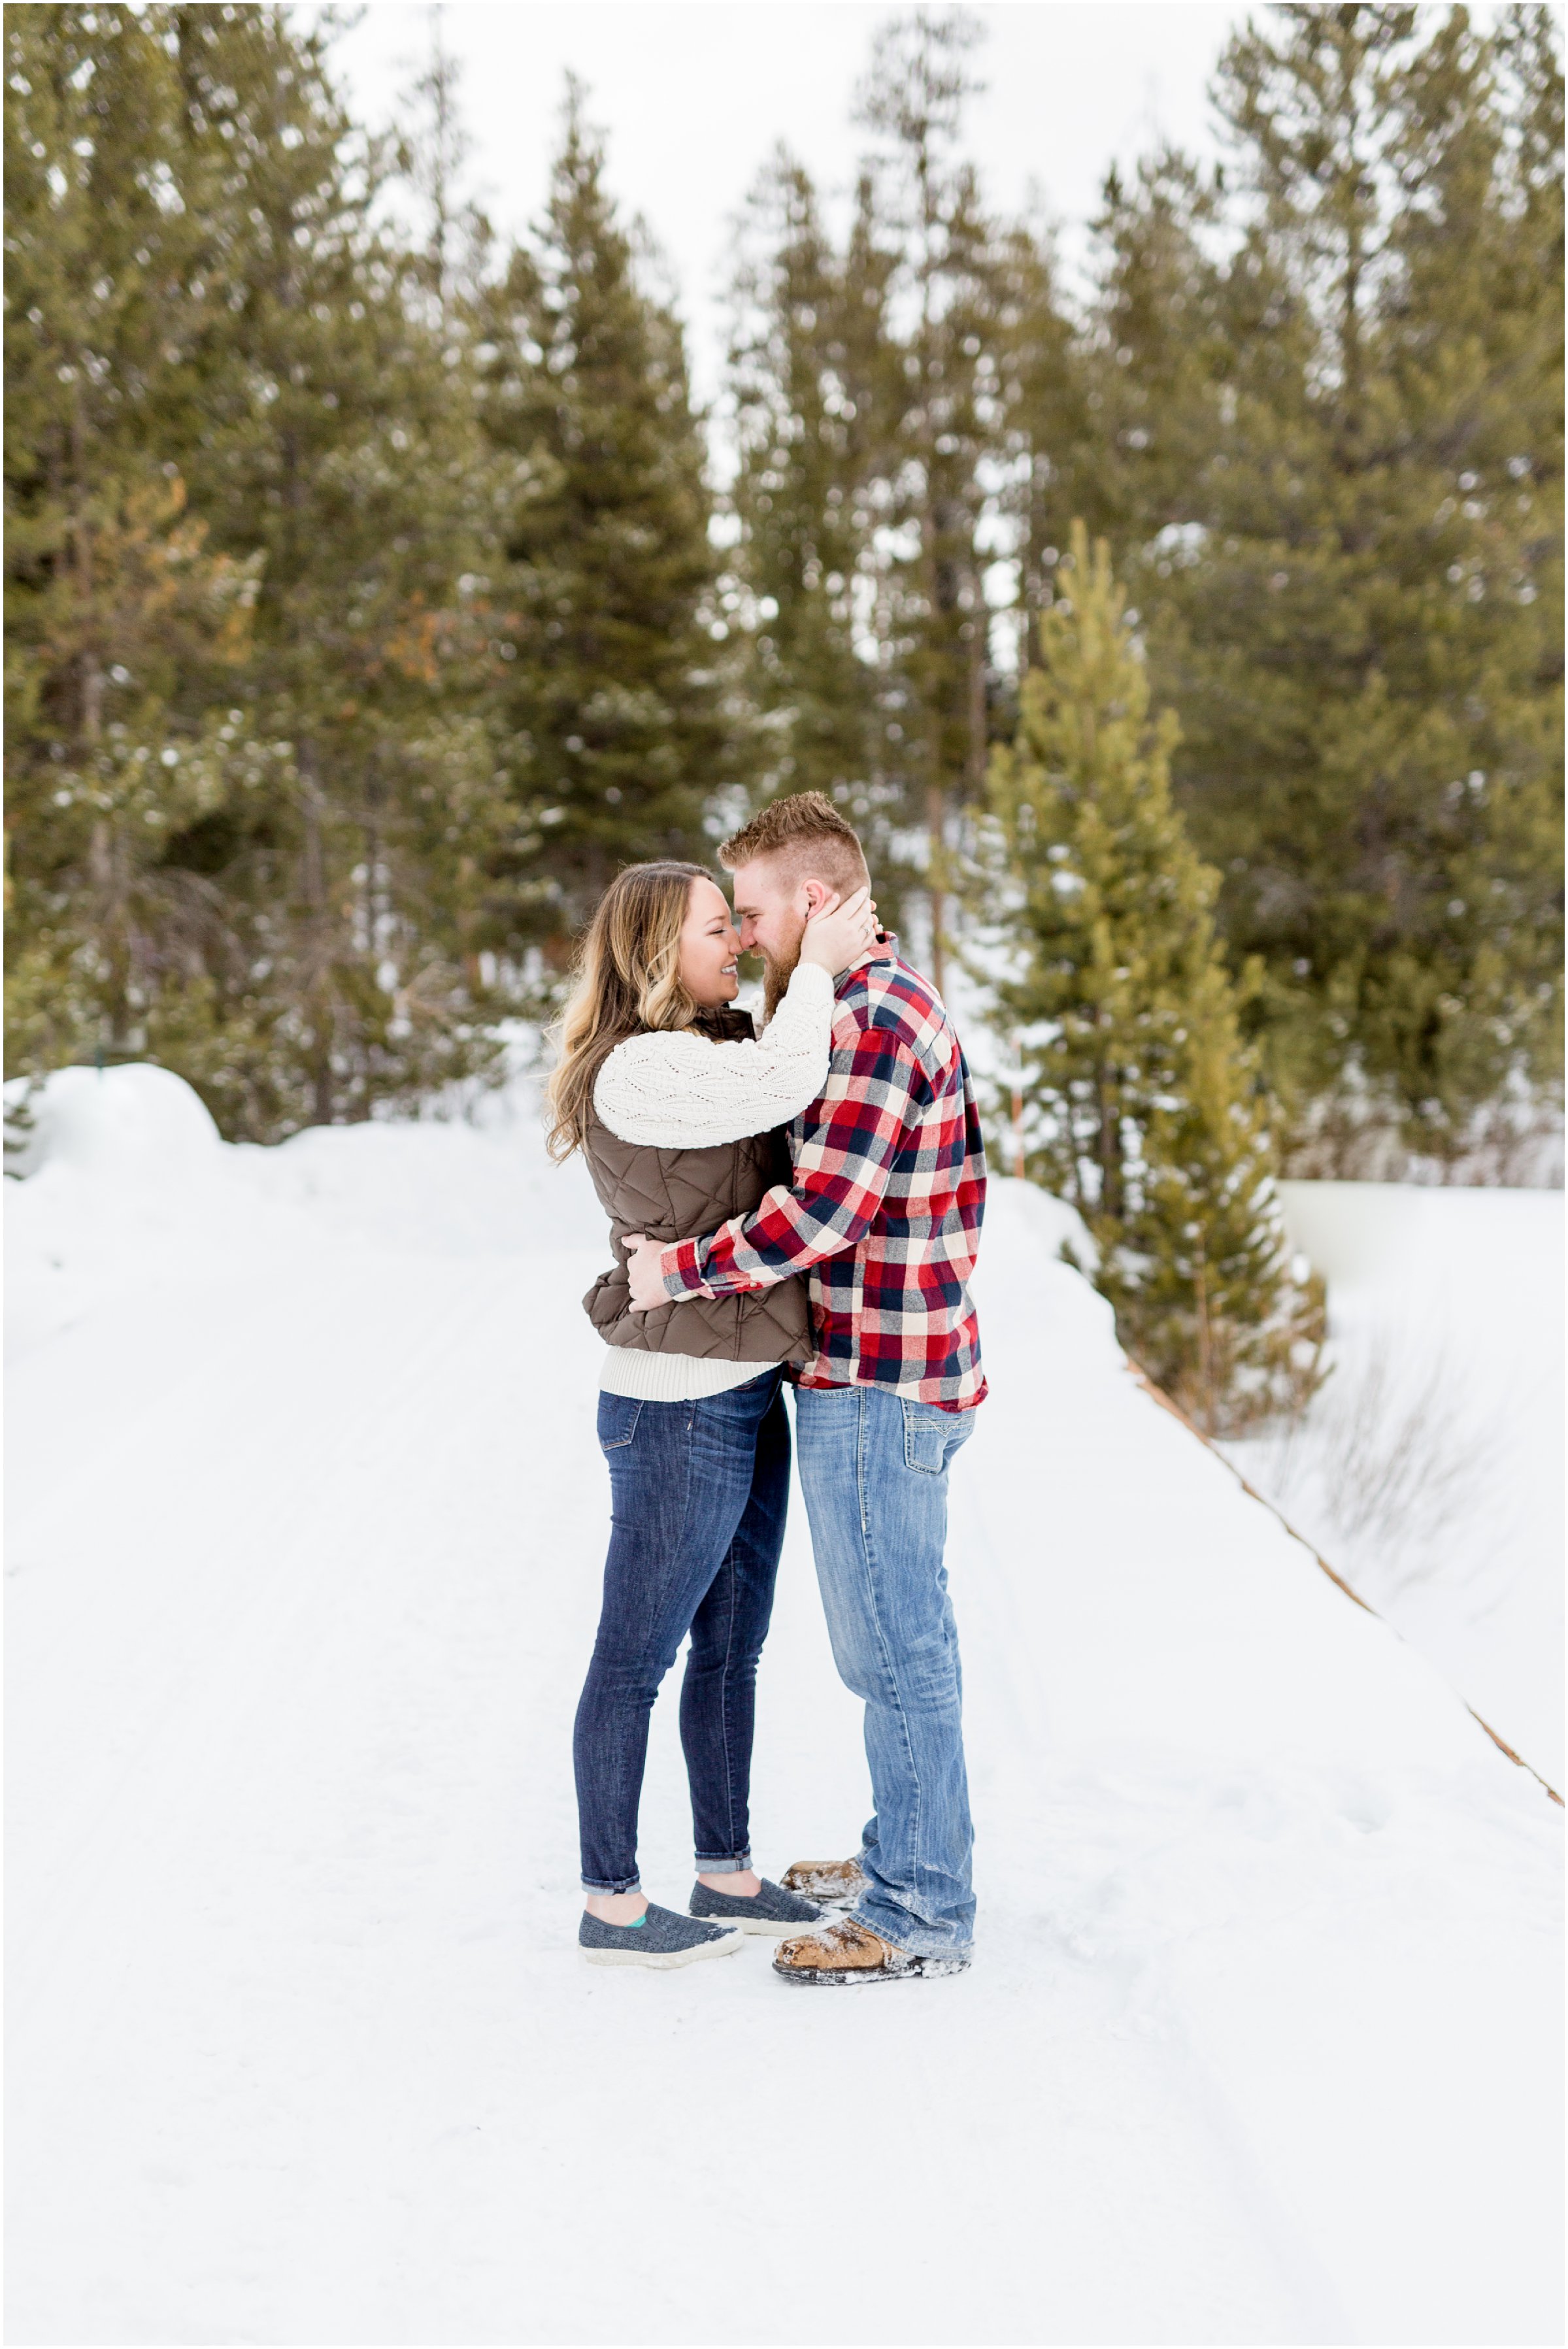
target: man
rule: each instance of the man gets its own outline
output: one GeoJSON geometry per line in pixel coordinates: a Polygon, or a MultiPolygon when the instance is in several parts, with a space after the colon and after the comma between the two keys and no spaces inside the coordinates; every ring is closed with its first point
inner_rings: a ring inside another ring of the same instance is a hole
{"type": "MultiPolygon", "coordinates": [[[[794,1185],[771,1189],[754,1214],[668,1248],[640,1238],[628,1243],[631,1306],[647,1310],[684,1296],[727,1296],[808,1272],[815,1353],[802,1371],[796,1397],[797,1458],[835,1659],[845,1681],[866,1702],[866,1742],[875,1803],[850,1914],[780,1946],[774,1969],[790,1982],[845,1985],[956,1971],[968,1965],[972,1937],[971,1832],[961,1731],[960,1658],[943,1560],[948,1469],[984,1395],[976,1319],[965,1288],[977,1247],[986,1184],[979,1121],[968,1069],[940,998],[886,938],[881,955],[839,978],[826,1091],[791,1128],[794,1185]]],[[[770,1014],[793,972],[806,919],[827,896],[866,885],[867,869],[857,836],[823,795],[812,792],[775,802],[722,847],[743,949],[763,955],[770,1014]]]]}

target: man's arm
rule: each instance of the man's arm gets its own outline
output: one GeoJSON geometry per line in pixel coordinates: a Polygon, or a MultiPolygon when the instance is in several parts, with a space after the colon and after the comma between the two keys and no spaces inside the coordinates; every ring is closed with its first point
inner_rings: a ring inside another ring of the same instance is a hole
{"type": "Polygon", "coordinates": [[[812,1110],[796,1157],[792,1185],[774,1187],[750,1216],[731,1220],[709,1238],[688,1239],[660,1252],[658,1264],[665,1301],[691,1295],[722,1296],[773,1285],[858,1243],[875,1219],[915,1106],[929,1090],[925,1075],[906,1043],[890,1029],[859,1028],[853,1044],[835,1050],[826,1089],[812,1110]]]}

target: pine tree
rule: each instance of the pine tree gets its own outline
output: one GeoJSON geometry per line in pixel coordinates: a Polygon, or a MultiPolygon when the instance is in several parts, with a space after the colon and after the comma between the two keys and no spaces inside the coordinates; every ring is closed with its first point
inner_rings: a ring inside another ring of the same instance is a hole
{"type": "Polygon", "coordinates": [[[883,418],[883,639],[894,647],[904,704],[901,745],[909,809],[925,831],[931,973],[941,987],[955,814],[983,796],[992,678],[983,524],[990,506],[986,472],[1002,443],[1004,407],[997,357],[1003,293],[997,228],[982,205],[975,168],[958,152],[964,102],[975,88],[964,61],[981,33],[977,20],[956,8],[895,18],[877,33],[858,117],[884,143],[874,165],[884,236],[896,240],[900,266],[889,285],[890,305],[909,317],[894,346],[900,366],[882,379],[896,389],[883,418]]]}
{"type": "Polygon", "coordinates": [[[1008,446],[1002,351],[1018,260],[983,205],[975,171],[958,151],[976,20],[950,10],[896,18],[878,32],[857,113],[877,141],[858,184],[853,224],[841,250],[826,233],[811,181],[787,157],[775,163],[760,189],[739,289],[742,325],[732,363],[742,453],[734,502],[742,529],[735,566],[756,615],[752,691],[763,718],[763,791],[815,786],[834,792],[869,829],[873,870],[885,910],[892,911],[914,882],[926,900],[931,968],[940,984],[956,833],[981,796],[996,677],[985,585],[997,500],[991,476],[1008,446]]]}
{"type": "Polygon", "coordinates": [[[535,244],[517,248],[488,308],[481,415],[491,445],[511,466],[497,524],[502,547],[493,586],[502,650],[513,657],[495,704],[517,833],[493,874],[498,941],[514,953],[541,943],[556,957],[619,863],[701,851],[705,804],[735,778],[722,683],[722,622],[712,602],[716,571],[701,428],[690,398],[681,333],[674,314],[645,287],[635,237],[618,220],[604,182],[604,152],[573,86],[545,222],[535,244]]]}
{"type": "Polygon", "coordinates": [[[757,798],[815,789],[841,803],[866,840],[887,917],[895,919],[897,895],[888,821],[901,809],[904,795],[889,768],[888,723],[901,739],[883,660],[864,657],[868,601],[877,598],[877,483],[882,472],[879,425],[887,406],[883,379],[891,360],[886,292],[896,257],[879,244],[869,181],[860,181],[852,232],[841,254],[825,227],[817,191],[803,165],[781,150],[752,196],[735,283],[730,366],[740,457],[729,503],[741,533],[734,568],[746,605],[749,696],[757,717],[757,798]]]}
{"type": "Polygon", "coordinates": [[[442,9],[431,5],[430,51],[406,96],[399,142],[399,167],[421,203],[425,216],[422,273],[429,293],[433,322],[444,338],[460,336],[474,325],[474,311],[493,233],[480,206],[462,193],[462,178],[473,143],[462,119],[461,98],[462,69],[447,47],[442,9]]]}
{"type": "Polygon", "coordinates": [[[199,222],[177,195],[184,97],[160,19],[119,8],[18,7],[6,16],[7,399],[7,1038],[10,1066],[32,1071],[89,1054],[145,1049],[147,1021],[170,989],[187,994],[233,947],[231,926],[201,883],[167,862],[172,839],[266,791],[272,761],[233,704],[258,580],[254,560],[213,553],[204,522],[191,513],[176,453],[191,438],[195,408],[189,349],[205,315],[199,222]]]}
{"type": "Polygon", "coordinates": [[[1041,625],[1040,661],[1023,681],[1018,740],[992,754],[989,789],[996,824],[988,914],[1003,975],[993,986],[999,1010],[1022,1039],[1030,1174],[1078,1208],[1097,1248],[1096,1284],[1115,1307],[1123,1340],[1156,1380],[1210,1432],[1229,1432],[1309,1391],[1323,1328],[1321,1288],[1292,1277],[1275,1200],[1269,1105],[1240,1034],[1237,991],[1226,971],[1212,921],[1218,876],[1195,855],[1171,797],[1168,762],[1179,731],[1169,711],[1150,719],[1149,685],[1102,541],[1091,553],[1084,525],[1078,523],[1041,625]]]}
{"type": "Polygon", "coordinates": [[[511,817],[472,690],[493,667],[471,572],[483,512],[471,404],[451,398],[442,343],[420,308],[420,263],[371,225],[384,160],[362,148],[330,88],[322,45],[274,9],[20,9],[10,16],[12,398],[7,443],[13,733],[11,1048],[25,1069],[91,1050],[159,1059],[199,1085],[226,1132],[269,1139],[308,1120],[357,1116],[487,1063],[495,1048],[462,969],[474,885],[511,817]]]}
{"type": "Polygon", "coordinates": [[[215,158],[200,189],[214,325],[201,349],[204,426],[191,460],[192,500],[212,521],[216,545],[253,548],[265,561],[247,688],[262,731],[290,742],[296,783],[260,835],[195,845],[253,906],[273,1026],[265,1057],[231,1077],[250,1097],[249,1122],[271,1127],[368,1115],[379,1102],[421,1095],[492,1061],[491,1004],[472,989],[474,910],[483,873],[513,819],[477,702],[497,663],[477,588],[486,482],[471,405],[451,380],[463,356],[426,306],[427,259],[376,225],[390,154],[358,135],[331,85],[322,33],[298,33],[284,10],[179,11],[180,60],[202,152],[215,158]]]}
{"type": "Polygon", "coordinates": [[[1219,81],[1250,212],[1230,258],[1205,257],[1203,233],[1215,192],[1168,169],[1113,194],[1096,388],[1108,439],[1103,522],[1144,617],[1155,679],[1184,713],[1176,785],[1199,847],[1226,875],[1220,914],[1235,964],[1256,953],[1266,975],[1249,1014],[1294,1115],[1296,1163],[1315,1172],[1369,1171],[1392,1133],[1415,1151],[1452,1159],[1510,1085],[1555,1083],[1560,906],[1561,155],[1552,142],[1562,92],[1551,27],[1537,10],[1484,38],[1461,14],[1350,6],[1286,10],[1234,37],[1219,81]]]}
{"type": "MultiPolygon", "coordinates": [[[[1215,190],[1185,157],[1164,147],[1137,165],[1129,185],[1113,167],[1093,229],[1098,266],[1093,309],[1075,332],[1060,315],[1048,280],[1023,307],[1026,347],[1013,365],[1013,424],[1031,463],[1021,556],[1025,595],[1037,610],[1050,599],[1053,574],[1075,517],[1107,541],[1121,560],[1137,556],[1173,523],[1179,532],[1191,512],[1194,492],[1220,443],[1222,347],[1214,314],[1215,269],[1203,241],[1222,217],[1215,190]]],[[[1026,647],[1031,658],[1039,647],[1037,629],[1026,647]]]]}
{"type": "MultiPolygon", "coordinates": [[[[1038,654],[1040,616],[1052,593],[1052,580],[1075,515],[1101,522],[1107,450],[1095,409],[1100,399],[1075,319],[1063,292],[1052,233],[1023,220],[1007,232],[999,243],[997,345],[1003,424],[1000,450],[1005,485],[998,502],[1017,582],[1011,611],[1012,667],[1019,679],[1038,654]]],[[[992,724],[1006,737],[1016,728],[1016,699],[999,691],[992,724]]]]}

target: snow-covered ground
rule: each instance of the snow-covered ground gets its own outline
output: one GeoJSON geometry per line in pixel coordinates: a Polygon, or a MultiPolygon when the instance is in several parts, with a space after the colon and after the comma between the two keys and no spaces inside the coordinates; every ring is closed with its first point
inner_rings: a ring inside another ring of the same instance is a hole
{"type": "MultiPolygon", "coordinates": [[[[1349,1603],[1261,1506],[1125,1373],[1104,1305],[1054,1255],[1061,1211],[1021,1185],[995,1185],[977,1289],[994,1394],[955,1472],[950,1567],[965,1656],[983,1939],[967,1976],[867,1997],[789,1994],[769,1977],[766,1945],[689,1974],[598,1973],[579,1967],[568,1730],[593,1628],[607,1495],[593,1433],[597,1348],[577,1303],[605,1250],[581,1173],[547,1167],[523,1087],[472,1125],[379,1125],[306,1134],[276,1151],[223,1148],[175,1079],[124,1070],[56,1081],[40,1171],[8,1190],[11,1230],[9,2338],[16,2343],[1549,2343],[1560,2338],[1559,1808],[1496,1751],[1417,1650],[1349,1603]]],[[[834,1677],[797,1513],[763,1681],[754,1826],[763,1866],[850,1849],[867,1801],[856,1707],[834,1677]]],[[[690,1865],[671,1702],[657,1710],[642,1855],[656,1896],[683,1899],[690,1865]]]]}

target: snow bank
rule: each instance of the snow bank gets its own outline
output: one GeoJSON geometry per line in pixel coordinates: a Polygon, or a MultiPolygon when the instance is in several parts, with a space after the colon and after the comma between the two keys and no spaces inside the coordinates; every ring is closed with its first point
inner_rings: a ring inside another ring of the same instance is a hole
{"type": "Polygon", "coordinates": [[[1561,1326],[1563,1194],[1313,1181],[1280,1186],[1290,1235],[1328,1281],[1333,1374],[1296,1437],[1233,1448],[1245,1469],[1497,1727],[1558,1785],[1563,1784],[1563,1368],[1561,1326]]]}
{"type": "Polygon", "coordinates": [[[113,1183],[140,1178],[156,1181],[211,1164],[221,1141],[215,1123],[194,1091],[171,1071],[152,1065],[130,1065],[99,1070],[74,1066],[53,1073],[38,1087],[32,1107],[33,1125],[23,1164],[30,1173],[47,1164],[70,1166],[113,1183]]]}
{"type": "MultiPolygon", "coordinates": [[[[272,1153],[191,1143],[179,1181],[146,1180],[145,1134],[8,1187],[17,1288],[9,1584],[12,2337],[39,2342],[1546,2342],[1558,2338],[1557,1810],[1485,1740],[1434,1670],[1334,1590],[1304,1553],[1125,1372],[1105,1305],[1054,1254],[1062,1211],[1009,1183],[996,1185],[977,1285],[993,1395],[955,1474],[950,1562],[965,1653],[983,1940],[968,1976],[870,1998],[799,1999],[770,1980],[764,1946],[692,1975],[591,1975],[577,1965],[569,1725],[594,1621],[607,1500],[592,1428],[597,1350],[576,1301],[603,1260],[604,1237],[581,1170],[548,1167],[525,1087],[493,1126],[379,1126],[305,1135],[272,1153]],[[742,2312],[714,2277],[748,2279],[742,2312]]],[[[762,1687],[754,1830],[763,1866],[850,1849],[867,1800],[857,1710],[834,1676],[797,1507],[762,1687]]],[[[672,1699],[656,1713],[642,1859],[655,1896],[680,1901],[690,1879],[672,1699]]]]}

